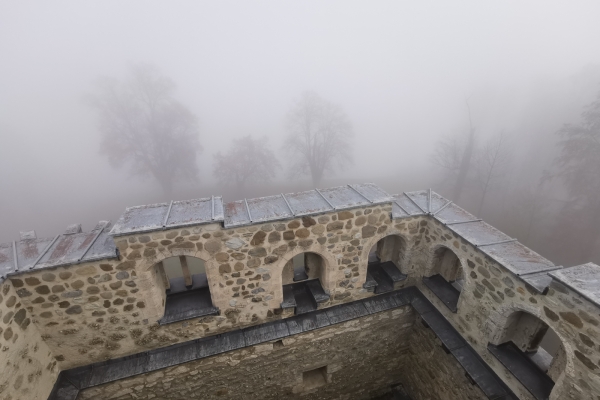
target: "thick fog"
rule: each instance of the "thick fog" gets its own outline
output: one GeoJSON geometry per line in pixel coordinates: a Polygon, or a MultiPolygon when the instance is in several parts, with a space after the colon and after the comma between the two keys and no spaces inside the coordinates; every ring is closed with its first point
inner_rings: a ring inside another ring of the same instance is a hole
{"type": "Polygon", "coordinates": [[[299,1],[295,2],[237,1],[104,1],[0,2],[0,243],[19,239],[19,231],[35,229],[41,237],[55,236],[71,223],[82,223],[87,231],[99,220],[116,220],[127,206],[224,194],[225,201],[309,189],[315,183],[310,174],[289,174],[296,167],[289,152],[290,115],[308,91],[346,116],[353,135],[342,158],[349,162],[327,173],[317,182],[321,188],[345,183],[375,182],[391,193],[432,188],[559,264],[571,265],[588,261],[600,262],[600,204],[582,206],[563,179],[558,176],[559,130],[565,123],[580,124],[584,107],[592,103],[600,91],[600,1],[407,2],[391,1],[299,1]],[[88,100],[97,93],[101,76],[125,81],[139,65],[150,65],[177,84],[172,96],[197,117],[197,139],[203,150],[196,155],[197,178],[174,182],[170,193],[155,179],[132,174],[127,167],[115,168],[101,148],[121,145],[103,138],[101,113],[88,100]],[[216,153],[227,154],[235,140],[249,135],[274,153],[280,165],[267,165],[275,177],[241,184],[215,171],[216,153]],[[441,143],[452,144],[462,158],[472,128],[474,155],[459,199],[454,198],[456,174],[440,161],[441,143]],[[482,161],[501,132],[503,161],[486,176],[482,161]],[[578,247],[576,237],[585,237],[587,242],[578,247]],[[582,226],[581,219],[599,222],[582,226]]]}

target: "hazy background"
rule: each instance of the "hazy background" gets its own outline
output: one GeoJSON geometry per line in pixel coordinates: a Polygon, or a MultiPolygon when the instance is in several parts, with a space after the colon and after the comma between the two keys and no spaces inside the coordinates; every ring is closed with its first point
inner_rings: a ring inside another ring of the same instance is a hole
{"type": "MultiPolygon", "coordinates": [[[[198,117],[200,128],[199,182],[175,185],[174,200],[224,194],[225,201],[311,188],[308,177],[292,181],[285,176],[286,158],[281,156],[282,171],[271,184],[252,184],[242,191],[213,178],[213,153],[226,150],[233,139],[246,135],[267,136],[269,147],[279,153],[285,136],[285,116],[296,98],[309,89],[343,108],[352,123],[355,135],[353,145],[354,165],[325,178],[321,186],[374,181],[391,193],[430,188],[449,196],[444,173],[432,161],[434,147],[444,137],[460,137],[470,130],[466,102],[468,98],[479,144],[503,130],[511,137],[511,164],[487,198],[482,217],[556,262],[571,265],[582,262],[579,251],[556,247],[556,232],[565,227],[555,224],[568,194],[555,179],[545,194],[544,212],[529,231],[522,226],[523,193],[534,192],[544,170],[551,169],[556,153],[557,131],[565,122],[578,123],[583,107],[593,101],[600,88],[600,1],[412,2],[290,1],[144,1],[0,1],[0,243],[18,239],[19,230],[36,229],[38,236],[54,236],[71,223],[82,223],[87,231],[100,219],[116,220],[126,207],[169,200],[154,181],[130,177],[126,170],[113,169],[98,150],[101,136],[97,126],[97,114],[81,100],[99,75],[123,78],[134,64],[151,63],[178,85],[176,97],[198,117]]],[[[472,189],[458,202],[472,212],[477,211],[477,189],[472,189]]],[[[563,234],[572,238],[578,234],[575,226],[563,234]]],[[[598,253],[587,257],[600,261],[598,253]]]]}

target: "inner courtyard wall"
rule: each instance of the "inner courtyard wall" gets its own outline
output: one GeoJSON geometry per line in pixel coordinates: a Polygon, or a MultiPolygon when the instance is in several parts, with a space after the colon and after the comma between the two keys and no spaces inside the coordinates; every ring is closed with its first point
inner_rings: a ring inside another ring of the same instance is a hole
{"type": "Polygon", "coordinates": [[[352,400],[371,399],[391,391],[391,386],[402,381],[404,371],[407,367],[410,337],[414,334],[415,313],[410,305],[286,338],[282,340],[253,346],[151,373],[84,390],[79,395],[78,400],[106,399],[111,400],[154,399],[187,400],[201,393],[202,399],[246,399],[250,400],[287,399],[339,399],[352,400]],[[312,376],[303,372],[319,370],[324,374],[312,376]]]}

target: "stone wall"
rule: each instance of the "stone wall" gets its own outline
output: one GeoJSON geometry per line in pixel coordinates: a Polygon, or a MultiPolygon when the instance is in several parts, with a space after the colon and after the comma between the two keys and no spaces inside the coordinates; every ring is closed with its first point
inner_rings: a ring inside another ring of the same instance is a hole
{"type": "Polygon", "coordinates": [[[403,252],[395,257],[402,271],[409,276],[404,285],[417,285],[521,399],[530,399],[531,395],[487,350],[488,343],[499,343],[511,314],[522,311],[531,314],[551,327],[562,341],[562,352],[551,373],[556,385],[550,399],[583,399],[600,392],[600,308],[555,281],[546,295],[537,293],[516,276],[495,262],[430,216],[411,217],[394,220],[390,217],[391,205],[384,205],[230,229],[214,224],[114,238],[122,256],[120,260],[103,261],[22,273],[10,280],[34,327],[44,340],[60,368],[64,369],[122,356],[289,316],[289,311],[282,311],[282,269],[292,257],[303,252],[312,252],[323,257],[325,269],[321,282],[331,297],[324,307],[373,295],[361,287],[366,277],[368,251],[382,238],[396,234],[400,241],[394,248],[403,252]],[[221,314],[160,326],[157,321],[164,315],[165,288],[155,266],[159,261],[179,254],[204,259],[213,302],[221,314]],[[465,285],[459,300],[457,313],[452,313],[422,282],[422,277],[431,275],[435,253],[442,245],[458,255],[465,277],[465,285]]]}
{"type": "Polygon", "coordinates": [[[52,356],[51,352],[39,333],[31,323],[31,316],[9,282],[0,284],[0,372],[0,400],[7,400],[47,400],[59,372],[56,360],[52,356]]]}
{"type": "Polygon", "coordinates": [[[244,399],[251,400],[282,399],[370,399],[390,391],[391,385],[401,382],[403,368],[408,360],[408,345],[413,329],[415,314],[410,305],[287,338],[280,341],[253,346],[151,373],[88,389],[80,393],[78,400],[93,399],[127,400],[132,399],[159,399],[182,400],[191,398],[214,399],[244,399]]]}
{"type": "Polygon", "coordinates": [[[550,399],[574,399],[600,398],[600,348],[599,309],[580,295],[570,291],[563,285],[553,280],[547,295],[541,295],[529,287],[520,279],[484,255],[477,249],[450,231],[437,221],[429,220],[425,226],[420,246],[415,246],[411,262],[417,270],[418,266],[431,267],[435,251],[441,246],[445,246],[457,254],[465,271],[465,285],[459,300],[457,313],[453,313],[426,287],[418,279],[414,282],[422,291],[478,352],[484,359],[521,399],[534,399],[507,369],[503,367],[487,349],[488,343],[498,344],[509,319],[513,313],[523,311],[536,317],[548,325],[560,337],[562,344],[561,355],[551,374],[556,384],[550,399]]]}
{"type": "Polygon", "coordinates": [[[483,400],[487,398],[478,386],[474,385],[466,377],[464,370],[453,355],[445,353],[440,342],[431,329],[426,329],[419,320],[413,327],[413,333],[410,337],[408,354],[404,364],[401,383],[413,400],[426,400],[430,399],[441,400],[483,400]]]}
{"type": "Polygon", "coordinates": [[[366,278],[368,250],[381,238],[393,232],[408,238],[411,230],[417,234],[417,221],[394,224],[390,217],[391,206],[385,205],[273,223],[232,229],[215,224],[114,238],[122,256],[120,261],[109,261],[68,266],[28,273],[12,280],[24,304],[32,309],[34,320],[63,369],[139,352],[284,317],[291,314],[282,311],[282,270],[287,262],[301,252],[311,252],[323,257],[325,267],[323,285],[332,298],[319,306],[326,307],[371,295],[362,286],[366,278]],[[165,291],[162,279],[156,268],[158,262],[179,254],[204,259],[213,302],[220,310],[220,315],[201,318],[160,326],[157,322],[164,314],[165,291]]]}

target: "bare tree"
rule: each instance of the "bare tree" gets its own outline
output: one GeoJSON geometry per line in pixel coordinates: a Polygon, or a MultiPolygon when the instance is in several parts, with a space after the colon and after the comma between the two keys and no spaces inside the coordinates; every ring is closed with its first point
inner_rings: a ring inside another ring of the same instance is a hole
{"type": "Polygon", "coordinates": [[[172,80],[162,75],[153,66],[141,65],[133,68],[127,80],[123,81],[107,77],[99,79],[95,92],[86,96],[89,102],[99,113],[99,128],[102,134],[101,152],[107,156],[111,165],[118,168],[128,165],[132,175],[152,177],[159,183],[165,194],[171,194],[174,182],[178,180],[195,180],[199,174],[195,156],[201,151],[198,136],[198,126],[196,118],[187,108],[173,98],[174,84],[172,80]]]}
{"type": "Polygon", "coordinates": [[[275,177],[277,169],[280,165],[273,151],[266,146],[267,138],[254,139],[249,135],[238,139],[234,139],[232,145],[226,154],[218,153],[214,155],[215,161],[213,173],[216,177],[226,182],[234,183],[238,188],[243,189],[246,184],[253,182],[262,182],[269,181],[275,177]]]}
{"type": "Polygon", "coordinates": [[[477,161],[477,166],[476,181],[481,190],[481,197],[478,208],[477,215],[481,217],[484,204],[488,193],[494,185],[496,185],[501,178],[506,177],[507,169],[510,164],[511,156],[510,149],[506,134],[502,132],[489,140],[482,149],[477,161]]]}
{"type": "Polygon", "coordinates": [[[466,187],[473,162],[473,155],[475,148],[475,129],[472,123],[469,103],[467,101],[467,106],[469,118],[469,133],[465,136],[448,136],[442,138],[436,143],[432,157],[432,161],[446,171],[446,175],[445,179],[453,181],[452,190],[452,200],[458,203],[466,187]]]}
{"type": "Polygon", "coordinates": [[[293,106],[287,116],[287,135],[283,149],[288,152],[293,163],[290,171],[292,175],[301,174],[310,174],[314,188],[319,185],[325,173],[333,171],[336,166],[342,167],[352,163],[352,151],[351,140],[353,136],[352,126],[345,112],[338,106],[327,101],[313,92],[305,92],[293,106]]]}
{"type": "Polygon", "coordinates": [[[559,144],[560,153],[555,162],[558,169],[557,175],[562,179],[568,191],[569,199],[565,204],[562,214],[569,217],[571,224],[577,227],[578,231],[585,233],[577,235],[580,244],[582,260],[589,261],[595,255],[600,256],[594,253],[598,248],[598,243],[600,235],[600,93],[599,91],[597,99],[583,110],[581,125],[566,124],[557,132],[561,137],[559,144]]]}

